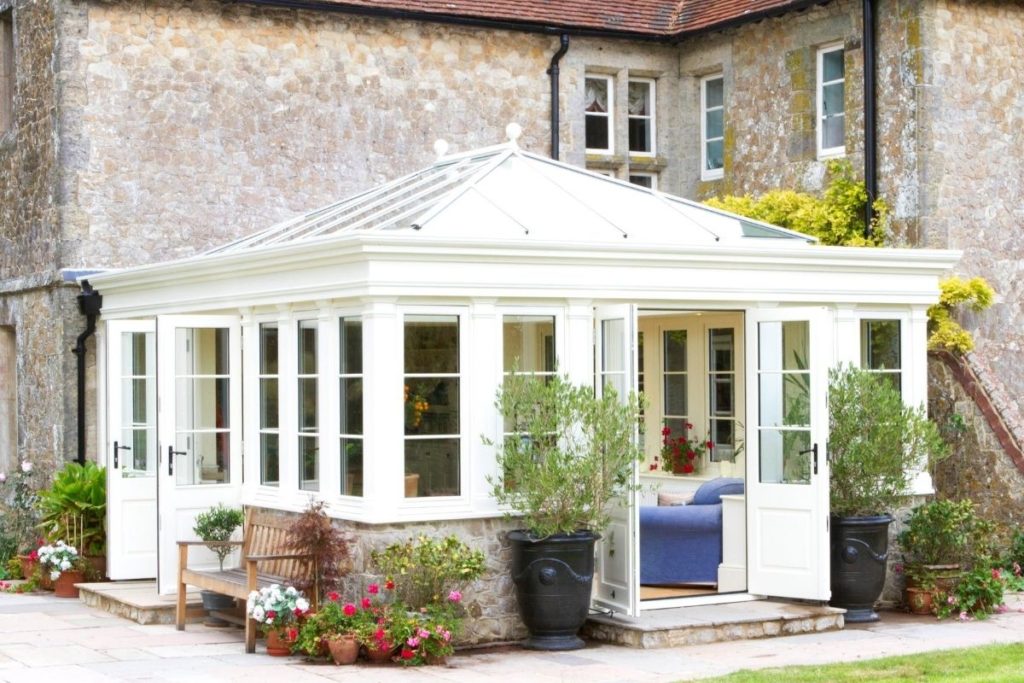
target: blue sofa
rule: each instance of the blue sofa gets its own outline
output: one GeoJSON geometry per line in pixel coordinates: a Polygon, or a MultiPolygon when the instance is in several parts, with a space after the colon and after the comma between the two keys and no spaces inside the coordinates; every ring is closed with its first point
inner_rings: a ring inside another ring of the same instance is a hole
{"type": "Polygon", "coordinates": [[[640,506],[640,571],[642,584],[718,583],[718,566],[722,560],[722,510],[721,495],[744,494],[744,481],[740,478],[717,478],[701,485],[695,493],[691,504],[676,506],[640,506]]]}

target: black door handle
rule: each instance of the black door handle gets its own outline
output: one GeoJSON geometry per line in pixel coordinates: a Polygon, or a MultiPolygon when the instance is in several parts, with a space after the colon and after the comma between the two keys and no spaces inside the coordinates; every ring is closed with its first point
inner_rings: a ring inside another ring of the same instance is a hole
{"type": "Polygon", "coordinates": [[[119,450],[131,450],[131,447],[123,445],[119,445],[118,441],[114,441],[113,448],[113,468],[116,469],[118,468],[119,459],[118,458],[119,450]]]}
{"type": "Polygon", "coordinates": [[[799,454],[801,455],[811,453],[813,453],[813,474],[818,474],[818,444],[814,443],[810,449],[800,451],[799,454]]]}
{"type": "Polygon", "coordinates": [[[185,455],[188,453],[184,451],[175,451],[172,445],[168,445],[168,475],[173,475],[173,463],[174,455],[185,455]]]}

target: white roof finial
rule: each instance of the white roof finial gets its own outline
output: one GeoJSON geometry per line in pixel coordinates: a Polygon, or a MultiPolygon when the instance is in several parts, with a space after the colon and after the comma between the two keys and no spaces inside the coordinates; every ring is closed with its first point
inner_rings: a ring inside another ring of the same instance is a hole
{"type": "Polygon", "coordinates": [[[518,140],[522,133],[522,127],[513,121],[506,126],[505,132],[511,145],[518,146],[518,140]]]}
{"type": "Polygon", "coordinates": [[[439,139],[434,143],[433,148],[436,154],[439,159],[444,157],[447,153],[448,149],[448,143],[443,139],[439,139]]]}

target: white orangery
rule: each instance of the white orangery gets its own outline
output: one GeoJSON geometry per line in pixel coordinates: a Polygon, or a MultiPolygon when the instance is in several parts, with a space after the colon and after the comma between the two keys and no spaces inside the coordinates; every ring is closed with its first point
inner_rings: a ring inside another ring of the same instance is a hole
{"type": "MultiPolygon", "coordinates": [[[[826,386],[828,367],[847,361],[889,374],[910,404],[926,399],[926,308],[937,299],[939,277],[957,262],[957,252],[822,247],[810,238],[524,152],[514,143],[444,157],[422,170],[196,257],[93,275],[88,280],[103,294],[100,428],[109,475],[109,575],[121,579],[158,576],[162,592],[174,591],[177,539],[191,539],[194,515],[218,502],[299,511],[315,496],[334,517],[372,524],[481,518],[503,514],[488,494],[495,453],[480,438],[500,439],[503,424],[492,403],[505,372],[566,373],[577,383],[643,389],[649,398],[641,433],[647,458],[635,474],[646,486],[619,511],[599,550],[594,602],[622,614],[694,601],[739,600],[761,595],[826,600],[829,593],[826,386]],[[672,510],[660,510],[670,527],[646,538],[640,514],[694,495],[718,507],[717,526],[701,543],[711,555],[712,571],[642,579],[657,562],[678,552],[672,510]],[[667,426],[673,436],[714,442],[686,474],[661,470],[661,430],[667,426]],[[701,498],[725,478],[732,488],[708,501],[701,498]]],[[[931,489],[924,473],[916,480],[920,493],[931,489]]]]}

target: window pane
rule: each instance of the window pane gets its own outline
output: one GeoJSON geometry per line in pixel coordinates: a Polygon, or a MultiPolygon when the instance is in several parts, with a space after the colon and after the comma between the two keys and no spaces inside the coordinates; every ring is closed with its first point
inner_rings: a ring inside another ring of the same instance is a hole
{"type": "Polygon", "coordinates": [[[459,325],[457,316],[432,316],[406,315],[405,320],[405,338],[404,345],[406,373],[427,374],[437,373],[454,374],[459,373],[459,325]]]}
{"type": "Polygon", "coordinates": [[[342,318],[340,322],[340,335],[339,339],[340,349],[340,373],[345,374],[361,374],[363,365],[362,358],[362,323],[360,319],[342,318]]]}
{"type": "Polygon", "coordinates": [[[654,177],[651,175],[637,175],[631,174],[629,177],[629,183],[650,189],[653,189],[654,181],[654,177]]]}
{"type": "Polygon", "coordinates": [[[263,433],[260,437],[261,465],[261,484],[275,486],[279,485],[279,434],[263,433]]]}
{"type": "Polygon", "coordinates": [[[711,351],[709,359],[710,367],[709,369],[714,372],[726,372],[733,371],[734,338],[732,329],[724,328],[726,329],[713,329],[709,332],[711,351]]]}
{"type": "Polygon", "coordinates": [[[279,425],[278,378],[262,378],[260,382],[260,429],[277,429],[279,425]]]}
{"type": "Polygon", "coordinates": [[[405,497],[455,496],[460,494],[459,466],[459,447],[460,441],[457,437],[448,439],[427,439],[405,440],[405,497]]]}
{"type": "Polygon", "coordinates": [[[593,112],[608,113],[608,92],[609,80],[601,78],[587,78],[585,81],[585,112],[593,112]]]}
{"type": "Polygon", "coordinates": [[[175,440],[175,451],[179,453],[174,459],[174,476],[178,485],[208,484],[229,483],[229,434],[225,432],[177,432],[175,440]]]}
{"type": "Polygon", "coordinates": [[[363,496],[363,439],[357,439],[341,438],[340,443],[341,471],[341,491],[342,495],[363,496]]]}
{"type": "Polygon", "coordinates": [[[319,491],[318,472],[318,436],[304,436],[300,435],[298,439],[299,453],[299,486],[301,490],[319,491]]]}
{"type": "Polygon", "coordinates": [[[530,373],[555,371],[554,336],[555,317],[551,316],[529,316],[511,315],[503,317],[503,367],[505,372],[512,372],[513,367],[517,367],[519,372],[530,373]]]}
{"type": "Polygon", "coordinates": [[[298,401],[299,405],[298,424],[299,431],[315,432],[318,424],[317,377],[298,378],[298,401]]]}
{"type": "Polygon", "coordinates": [[[653,151],[652,141],[651,120],[630,118],[628,122],[629,140],[629,148],[631,152],[637,152],[645,153],[653,151]]]}
{"type": "Polygon", "coordinates": [[[317,321],[313,320],[299,321],[299,351],[298,374],[315,374],[317,371],[317,321]]]}
{"type": "Polygon", "coordinates": [[[720,138],[724,136],[724,110],[719,109],[706,112],[706,128],[705,133],[707,139],[720,138]]]}
{"type": "Polygon", "coordinates": [[[713,140],[706,143],[706,162],[707,170],[714,170],[724,168],[724,144],[723,140],[713,140]]]}
{"type": "Polygon", "coordinates": [[[844,50],[841,49],[823,53],[822,57],[823,69],[823,74],[822,81],[826,82],[844,78],[845,65],[844,64],[844,50]]]}
{"type": "Polygon", "coordinates": [[[363,378],[341,378],[340,383],[340,434],[361,435],[363,431],[363,378]]]}
{"type": "Polygon", "coordinates": [[[861,366],[866,369],[879,370],[883,369],[892,370],[901,370],[900,345],[900,322],[896,320],[861,320],[861,366]]]}
{"type": "Polygon", "coordinates": [[[586,128],[585,143],[587,149],[605,150],[610,148],[609,141],[609,118],[606,116],[587,115],[585,122],[586,128]]]}
{"type": "Polygon", "coordinates": [[[687,367],[686,351],[687,345],[687,334],[685,330],[672,330],[663,332],[664,346],[664,370],[667,372],[686,371],[687,367]]]}
{"type": "Polygon", "coordinates": [[[844,112],[845,108],[844,97],[844,83],[838,83],[824,86],[822,90],[823,96],[823,113],[825,117],[833,116],[844,112]]]}
{"type": "Polygon", "coordinates": [[[664,414],[668,415],[683,416],[688,414],[687,407],[687,378],[685,374],[664,375],[664,414]]]}
{"type": "Polygon", "coordinates": [[[809,484],[811,471],[811,454],[806,452],[810,450],[810,433],[805,430],[784,431],[768,429],[761,431],[759,440],[760,450],[760,481],[764,483],[809,484]]]}
{"type": "Polygon", "coordinates": [[[459,434],[459,378],[407,378],[406,382],[404,407],[405,417],[405,433],[422,435],[431,434],[459,434]]]}
{"type": "Polygon", "coordinates": [[[735,407],[734,404],[734,379],[732,375],[715,375],[710,378],[710,414],[718,416],[733,416],[735,407]]]}
{"type": "Polygon", "coordinates": [[[652,112],[651,101],[651,84],[647,82],[637,81],[630,81],[628,84],[628,93],[629,101],[628,103],[629,115],[634,116],[650,116],[652,112]]]}
{"type": "Polygon", "coordinates": [[[724,81],[721,77],[716,79],[705,81],[705,109],[724,106],[724,81]]]}
{"type": "Polygon", "coordinates": [[[710,423],[710,437],[715,446],[711,451],[711,461],[732,460],[735,449],[735,424],[732,420],[712,419],[710,423]]]}
{"type": "Polygon", "coordinates": [[[183,430],[225,428],[230,428],[229,378],[193,377],[177,379],[177,407],[178,427],[183,430]]]}
{"type": "Polygon", "coordinates": [[[689,431],[686,426],[688,422],[683,418],[664,418],[664,425],[669,428],[670,432],[668,435],[670,439],[685,438],[689,435],[689,431]]]}
{"type": "Polygon", "coordinates": [[[842,115],[836,117],[823,120],[823,131],[822,144],[823,148],[836,148],[845,146],[845,119],[842,115]]]}
{"type": "Polygon", "coordinates": [[[276,324],[269,324],[265,323],[260,325],[260,374],[278,374],[278,329],[276,324]]]}

